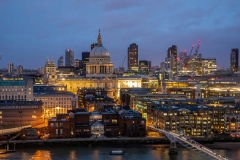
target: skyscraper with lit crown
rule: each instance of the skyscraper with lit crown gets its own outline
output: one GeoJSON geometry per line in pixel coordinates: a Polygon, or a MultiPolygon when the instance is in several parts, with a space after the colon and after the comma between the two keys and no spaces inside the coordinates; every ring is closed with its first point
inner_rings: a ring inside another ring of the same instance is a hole
{"type": "Polygon", "coordinates": [[[70,67],[70,66],[74,66],[75,64],[74,57],[74,53],[70,48],[66,50],[65,53],[65,66],[70,67]]]}
{"type": "Polygon", "coordinates": [[[136,43],[132,43],[128,48],[128,69],[131,70],[132,70],[133,67],[137,67],[138,65],[138,45],[136,43]]]}

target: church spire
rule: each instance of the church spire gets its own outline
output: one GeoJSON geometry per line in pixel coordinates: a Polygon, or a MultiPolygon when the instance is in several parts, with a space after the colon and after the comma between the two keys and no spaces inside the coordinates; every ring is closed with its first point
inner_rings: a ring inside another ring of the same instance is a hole
{"type": "Polygon", "coordinates": [[[98,46],[102,46],[102,40],[100,32],[100,28],[99,31],[97,40],[97,44],[98,46]]]}

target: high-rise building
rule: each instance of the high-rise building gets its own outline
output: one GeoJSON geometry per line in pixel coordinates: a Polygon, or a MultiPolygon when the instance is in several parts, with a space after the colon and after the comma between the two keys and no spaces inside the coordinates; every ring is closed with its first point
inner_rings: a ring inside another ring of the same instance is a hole
{"type": "Polygon", "coordinates": [[[180,71],[181,73],[184,69],[184,62],[187,57],[187,51],[185,50],[186,51],[181,51],[179,54],[178,58],[177,59],[177,69],[178,75],[180,71]]]}
{"type": "Polygon", "coordinates": [[[172,58],[173,64],[172,63],[171,68],[173,75],[177,73],[177,46],[176,45],[172,45],[172,47],[169,47],[167,51],[167,58],[172,58]]]}
{"type": "Polygon", "coordinates": [[[131,68],[133,67],[137,67],[138,65],[138,45],[136,43],[132,43],[128,48],[128,69],[131,70],[132,70],[131,68]]]}
{"type": "Polygon", "coordinates": [[[89,62],[90,52],[84,51],[86,52],[82,52],[82,69],[83,73],[86,73],[86,63],[89,62]]]}
{"type": "Polygon", "coordinates": [[[65,52],[65,66],[70,67],[68,66],[73,66],[73,68],[75,64],[74,63],[74,53],[71,49],[67,49],[65,52]]]}
{"type": "Polygon", "coordinates": [[[9,63],[8,64],[8,74],[11,74],[12,73],[14,68],[14,64],[11,62],[9,63]]]}
{"type": "Polygon", "coordinates": [[[97,47],[97,43],[93,43],[92,45],[91,43],[91,51],[96,45],[97,47]]]}
{"type": "Polygon", "coordinates": [[[18,66],[17,67],[17,75],[22,75],[23,73],[23,67],[24,66],[20,65],[18,66]]]}
{"type": "Polygon", "coordinates": [[[60,58],[59,56],[58,63],[58,67],[60,67],[64,66],[63,60],[63,56],[61,56],[60,58]]]}
{"type": "Polygon", "coordinates": [[[238,62],[239,54],[238,48],[233,48],[232,50],[231,48],[230,61],[230,68],[231,72],[237,72],[238,70],[238,64],[239,66],[238,62]]]}
{"type": "Polygon", "coordinates": [[[86,62],[89,61],[90,52],[84,51],[86,52],[82,52],[82,61],[86,62]]]}
{"type": "Polygon", "coordinates": [[[179,54],[179,60],[182,61],[184,60],[187,55],[187,51],[185,49],[183,52],[182,50],[179,54]]]}

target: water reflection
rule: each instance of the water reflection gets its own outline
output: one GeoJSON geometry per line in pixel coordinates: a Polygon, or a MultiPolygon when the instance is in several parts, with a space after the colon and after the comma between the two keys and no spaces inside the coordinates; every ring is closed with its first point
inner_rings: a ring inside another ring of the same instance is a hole
{"type": "MultiPolygon", "coordinates": [[[[42,150],[37,150],[34,154],[30,159],[33,160],[51,160],[52,158],[51,159],[51,155],[50,151],[42,150]]],[[[25,158],[24,157],[26,157],[27,156],[23,156],[23,157],[24,160],[25,158]]]]}
{"type": "MultiPolygon", "coordinates": [[[[134,146],[126,145],[127,146],[122,145],[121,147],[117,146],[109,147],[104,146],[94,147],[67,146],[66,145],[58,146],[41,146],[21,147],[17,148],[16,152],[12,153],[8,153],[4,155],[0,155],[0,159],[6,159],[13,160],[11,159],[19,160],[17,159],[26,160],[83,160],[103,160],[101,159],[108,160],[166,160],[201,160],[205,158],[190,150],[182,147],[178,147],[178,155],[169,155],[168,152],[169,152],[168,145],[132,145],[134,146]],[[126,154],[121,156],[109,155],[110,150],[122,150],[126,152],[126,154]]],[[[229,149],[219,149],[215,151],[225,155],[230,158],[234,160],[240,157],[240,148],[236,147],[229,149]]]]}
{"type": "Polygon", "coordinates": [[[70,156],[70,160],[74,160],[78,158],[76,158],[76,154],[75,150],[71,150],[70,153],[69,158],[70,156]]]}

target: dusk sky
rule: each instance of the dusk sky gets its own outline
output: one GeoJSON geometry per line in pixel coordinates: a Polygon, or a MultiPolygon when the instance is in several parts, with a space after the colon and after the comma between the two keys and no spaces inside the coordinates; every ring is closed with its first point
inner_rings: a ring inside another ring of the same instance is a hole
{"type": "MultiPolygon", "coordinates": [[[[4,54],[0,62],[0,68],[7,68],[8,62],[14,62],[14,67],[21,64],[26,69],[44,67],[47,57],[51,60],[53,56],[56,64],[59,57],[64,55],[67,48],[71,48],[75,54],[75,59],[81,59],[81,53],[84,51],[90,51],[90,45],[97,41],[98,28],[102,30],[101,31],[103,46],[107,48],[115,68],[121,66],[125,56],[127,56],[127,48],[132,43],[137,43],[139,47],[139,60],[151,60],[153,66],[160,65],[164,60],[167,54],[167,49],[172,45],[178,45],[178,53],[182,50],[190,51],[192,45],[197,45],[198,40],[201,40],[201,45],[199,51],[204,58],[217,58],[218,69],[220,67],[229,68],[231,48],[240,48],[240,4],[239,0],[203,0],[199,1],[185,0],[155,0],[100,0],[77,0],[73,1],[69,0],[43,0],[39,1],[35,0],[0,0],[0,55],[4,54]]],[[[124,66],[127,67],[127,57],[124,66]]]]}

